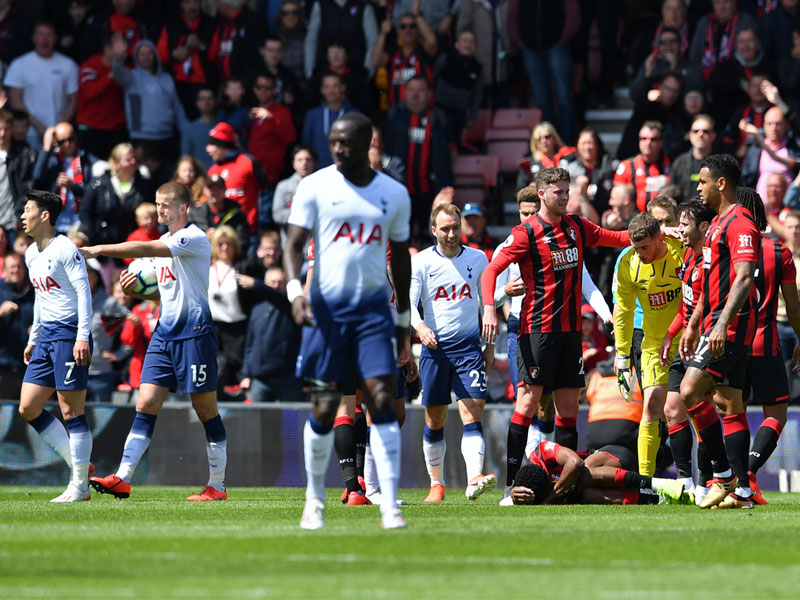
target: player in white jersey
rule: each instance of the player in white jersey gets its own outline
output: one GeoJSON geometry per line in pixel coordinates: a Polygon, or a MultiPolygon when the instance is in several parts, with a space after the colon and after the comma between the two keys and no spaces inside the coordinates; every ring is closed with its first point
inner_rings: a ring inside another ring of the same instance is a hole
{"type": "Polygon", "coordinates": [[[158,290],[149,295],[134,294],[136,276],[123,271],[119,281],[126,294],[146,300],[161,300],[160,316],[145,355],[134,422],[125,443],[121,462],[115,474],[91,478],[91,484],[98,492],[111,494],[118,498],[127,498],[130,494],[130,480],[152,437],[156,418],[169,390],[179,389],[191,396],[193,407],[205,429],[210,473],[208,483],[200,493],[187,497],[191,501],[227,500],[224,480],[227,457],[225,428],[217,407],[217,340],[208,304],[208,283],[211,247],[205,233],[195,225],[188,222],[187,212],[192,200],[184,185],[169,181],[156,190],[156,203],[159,223],[167,226],[168,231],[157,241],[135,241],[81,248],[84,257],[108,256],[118,258],[153,257],[158,281],[158,290]]]}
{"type": "MultiPolygon", "coordinates": [[[[511,380],[517,396],[516,403],[521,408],[533,406],[532,411],[533,417],[527,432],[527,440],[524,444],[524,455],[529,456],[538,446],[541,441],[554,441],[555,415],[551,389],[546,387],[538,404],[538,416],[535,398],[527,387],[518,385],[517,355],[519,326],[519,317],[526,288],[522,280],[518,263],[511,263],[508,268],[498,276],[495,291],[495,304],[498,306],[511,299],[507,322],[508,330],[508,360],[511,380]]],[[[604,322],[611,324],[613,316],[603,296],[594,283],[585,265],[583,265],[582,292],[584,297],[604,322]]],[[[541,202],[535,184],[520,189],[517,193],[520,221],[523,222],[540,210],[541,202]]],[[[513,506],[510,492],[514,478],[521,462],[521,456],[515,456],[511,451],[507,457],[506,487],[500,505],[513,506]]],[[[512,438],[523,433],[525,428],[509,426],[509,447],[515,447],[512,438]]],[[[505,245],[505,241],[495,249],[495,255],[505,245]]]]}
{"type": "Polygon", "coordinates": [[[496,486],[496,475],[483,473],[485,445],[481,420],[487,392],[486,367],[493,362],[494,344],[489,344],[482,352],[480,336],[480,277],[488,262],[485,252],[461,245],[461,211],[455,204],[442,203],[434,207],[431,214],[432,232],[437,243],[413,256],[410,294],[412,326],[416,329],[423,346],[420,358],[420,378],[422,385],[422,403],[425,408],[425,425],[423,439],[423,451],[432,486],[425,502],[441,502],[445,499],[444,462],[446,447],[444,427],[451,398],[451,391],[455,393],[463,426],[461,449],[466,466],[468,484],[465,493],[471,501],[496,486]],[[418,303],[422,305],[423,315],[419,314],[418,303]]]}
{"type": "Polygon", "coordinates": [[[354,374],[363,381],[364,399],[372,419],[370,443],[380,479],[382,527],[399,528],[407,526],[395,502],[400,471],[400,433],[393,407],[396,369],[410,358],[408,345],[410,257],[408,252],[410,201],[406,188],[388,176],[370,169],[367,157],[372,131],[371,121],[362,115],[350,112],[331,126],[329,141],[334,164],[303,179],[296,190],[291,209],[284,262],[288,278],[287,290],[296,322],[314,326],[305,329],[298,362],[298,375],[308,381],[315,405],[304,430],[305,460],[308,482],[301,528],[318,529],[324,526],[324,477],[333,444],[332,428],[341,396],[341,386],[354,374]],[[307,300],[299,280],[304,245],[310,234],[315,242],[315,265],[307,300]],[[399,311],[396,326],[391,317],[386,285],[386,247],[388,242],[392,257],[391,267],[399,311]]]}
{"type": "Polygon", "coordinates": [[[66,237],[55,232],[55,223],[62,209],[62,198],[50,192],[29,191],[22,218],[24,232],[34,239],[24,254],[31,282],[35,290],[34,318],[24,356],[27,367],[20,393],[19,413],[65,461],[72,468],[71,480],[65,491],[50,502],[63,503],[90,500],[89,473],[92,436],[84,410],[91,349],[90,319],[91,315],[91,295],[85,263],[76,246],[66,237]],[[43,407],[55,390],[67,429],[43,407]]]}

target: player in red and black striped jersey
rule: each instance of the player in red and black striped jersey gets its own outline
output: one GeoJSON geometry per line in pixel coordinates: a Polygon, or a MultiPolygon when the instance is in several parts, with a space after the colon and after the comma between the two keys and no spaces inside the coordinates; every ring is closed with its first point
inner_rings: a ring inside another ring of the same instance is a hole
{"type": "Polygon", "coordinates": [[[520,314],[520,329],[518,351],[519,378],[524,384],[528,393],[520,395],[509,428],[508,464],[510,470],[519,465],[523,456],[529,424],[541,397],[543,387],[553,388],[558,416],[556,420],[556,440],[573,449],[577,448],[577,418],[579,390],[584,386],[584,378],[580,326],[581,320],[581,291],[584,247],[595,246],[626,247],[629,243],[627,231],[614,232],[599,227],[584,218],[565,212],[569,196],[570,175],[564,168],[548,168],[537,173],[535,183],[542,205],[540,211],[516,227],[485,270],[481,282],[484,300],[483,333],[488,342],[493,342],[497,332],[497,318],[493,301],[496,279],[512,262],[518,264],[526,290],[520,314]]]}
{"type": "MultiPolygon", "coordinates": [[[[665,408],[674,406],[680,395],[680,386],[688,365],[677,353],[670,364],[669,357],[674,337],[687,325],[702,295],[703,275],[703,242],[710,224],[716,216],[716,210],[695,199],[684,203],[679,208],[679,232],[683,243],[686,247],[683,264],[680,273],[682,282],[683,302],[669,328],[659,351],[661,364],[670,366],[668,388],[668,399],[665,408]]],[[[669,426],[670,445],[675,463],[678,479],[683,481],[687,488],[693,485],[691,459],[693,442],[691,425],[688,418],[669,426]]],[[[713,478],[713,472],[704,472],[701,467],[700,475],[701,490],[695,490],[696,497],[700,494],[705,495],[705,481],[713,478]]],[[[704,461],[698,465],[702,467],[708,461],[704,461]]]]}
{"type": "Polygon", "coordinates": [[[760,248],[761,236],[750,212],[736,203],[736,190],[742,173],[738,162],[731,154],[710,155],[702,162],[697,189],[703,202],[718,213],[708,228],[703,249],[703,295],[684,330],[679,347],[681,358],[691,362],[681,383],[681,396],[711,459],[715,480],[699,507],[704,508],[720,505],[733,508],[727,494],[733,491],[742,499],[751,496],[747,472],[747,456],[749,448],[749,432],[742,399],[747,352],[755,333],[756,318],[755,295],[753,285],[760,248]],[[725,441],[716,411],[705,397],[716,387],[714,400],[723,414],[725,441]]]}
{"type": "MultiPolygon", "coordinates": [[[[778,338],[777,325],[778,295],[782,294],[785,301],[788,319],[796,333],[800,335],[800,302],[795,281],[797,274],[791,251],[779,242],[764,236],[754,284],[759,300],[756,332],[747,366],[747,378],[744,389],[746,400],[754,399],[763,405],[764,420],[758,430],[752,444],[749,457],[749,481],[754,500],[760,504],[767,504],[758,488],[756,474],[774,451],[786,420],[789,389],[786,371],[778,338]]],[[[751,188],[740,188],[737,192],[738,201],[752,213],[759,230],[765,231],[767,223],[764,205],[758,193],[751,188]]],[[[800,345],[794,349],[793,359],[797,359],[800,354],[800,345]]]]}

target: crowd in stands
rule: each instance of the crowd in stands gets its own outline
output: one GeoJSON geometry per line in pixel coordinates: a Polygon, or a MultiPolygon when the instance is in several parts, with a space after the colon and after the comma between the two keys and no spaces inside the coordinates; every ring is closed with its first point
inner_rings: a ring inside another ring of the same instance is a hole
{"type": "MultiPolygon", "coordinates": [[[[541,168],[564,166],[572,175],[570,208],[593,222],[620,231],[656,198],[694,198],[699,162],[713,152],[731,152],[743,162],[743,184],[755,187],[767,204],[771,234],[800,252],[800,145],[800,0],[651,0],[631,3],[612,0],[273,0],[0,0],[0,254],[0,326],[3,332],[24,331],[33,300],[21,256],[28,242],[18,228],[26,189],[33,187],[58,192],[65,204],[55,227],[80,245],[154,239],[161,235],[153,203],[155,188],[174,179],[192,191],[191,219],[207,232],[213,246],[209,298],[220,341],[220,385],[244,388],[253,398],[297,397],[298,383],[292,375],[299,334],[287,314],[280,263],[281,245],[294,192],[301,178],[332,163],[327,138],[332,123],[345,112],[362,111],[375,123],[370,164],[405,183],[412,198],[413,248],[430,245],[429,215],[436,195],[464,205],[454,184],[455,157],[477,149],[461,141],[482,108],[539,106],[544,119],[530,131],[530,153],[520,157],[516,188],[528,185],[541,168]],[[585,128],[585,109],[612,105],[615,85],[628,85],[634,111],[612,156],[595,130],[585,128]]],[[[134,304],[120,292],[115,276],[125,263],[91,261],[95,314],[90,396],[104,401],[119,384],[137,387],[144,348],[159,312],[155,303],[134,304]]],[[[486,232],[487,221],[497,220],[499,193],[464,209],[464,243],[491,253],[497,243],[486,232]]],[[[23,367],[20,335],[3,335],[0,344],[0,384],[19,381],[23,367]]],[[[609,296],[617,251],[599,248],[587,255],[587,267],[601,290],[609,296]]],[[[586,337],[595,363],[605,350],[587,321],[586,337]]],[[[517,191],[508,175],[503,189],[517,191]]]]}

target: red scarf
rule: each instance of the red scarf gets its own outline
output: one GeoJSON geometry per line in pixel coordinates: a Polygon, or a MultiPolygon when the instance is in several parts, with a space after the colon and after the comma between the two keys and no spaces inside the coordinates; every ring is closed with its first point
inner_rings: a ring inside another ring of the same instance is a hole
{"type": "Polygon", "coordinates": [[[705,47],[701,61],[705,79],[707,82],[715,65],[722,60],[730,58],[734,50],[734,36],[737,28],[739,13],[737,10],[725,25],[719,40],[719,49],[715,45],[717,37],[719,33],[719,23],[715,13],[710,16],[707,27],[705,47]]]}

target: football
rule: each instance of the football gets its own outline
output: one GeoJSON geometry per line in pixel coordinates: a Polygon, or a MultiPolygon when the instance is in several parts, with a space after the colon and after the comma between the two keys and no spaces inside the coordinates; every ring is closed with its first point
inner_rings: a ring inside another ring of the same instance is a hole
{"type": "Polygon", "coordinates": [[[136,258],[128,267],[128,272],[136,276],[137,282],[133,291],[137,294],[148,295],[156,291],[158,286],[155,264],[152,258],[136,258]]]}

